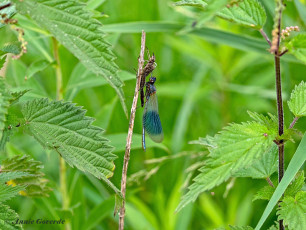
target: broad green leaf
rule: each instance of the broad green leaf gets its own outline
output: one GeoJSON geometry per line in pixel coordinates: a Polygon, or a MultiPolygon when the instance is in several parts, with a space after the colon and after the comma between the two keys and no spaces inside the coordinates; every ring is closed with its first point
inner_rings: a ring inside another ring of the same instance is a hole
{"type": "Polygon", "coordinates": [[[102,5],[106,0],[90,0],[85,4],[87,4],[86,7],[88,9],[94,10],[95,9],[102,5]]]}
{"type": "Polygon", "coordinates": [[[5,124],[7,119],[6,117],[8,113],[8,109],[10,105],[10,101],[12,97],[10,93],[9,91],[8,93],[7,87],[5,84],[4,80],[1,76],[0,78],[0,139],[1,141],[2,137],[5,127],[5,124]]]}
{"type": "MultiPolygon", "coordinates": [[[[295,89],[292,91],[290,99],[288,102],[288,105],[291,112],[297,117],[299,117],[306,116],[306,83],[302,81],[298,86],[295,86],[295,89]]],[[[306,46],[306,43],[305,44],[306,46]]]]}
{"type": "Polygon", "coordinates": [[[19,225],[15,225],[17,219],[19,218],[17,213],[11,209],[10,208],[10,207],[1,203],[0,204],[0,229],[5,230],[15,230],[22,229],[22,226],[18,224],[19,225]]]}
{"type": "Polygon", "coordinates": [[[306,33],[302,33],[295,36],[290,40],[286,46],[291,54],[295,55],[294,56],[305,64],[306,64],[306,33]]]}
{"type": "Polygon", "coordinates": [[[31,90],[24,90],[22,91],[12,92],[11,95],[12,97],[10,101],[11,104],[17,103],[21,97],[25,94],[31,90]]]}
{"type": "MultiPolygon", "coordinates": [[[[1,10],[0,11],[0,29],[6,25],[7,24],[3,24],[1,21],[6,18],[11,18],[14,14],[15,16],[16,11],[16,7],[12,4],[12,5],[1,10]],[[1,16],[3,15],[7,15],[5,17],[1,16]]],[[[7,0],[2,0],[0,4],[0,6],[3,6],[9,3],[11,1],[7,0]]]]}
{"type": "Polygon", "coordinates": [[[271,148],[275,145],[273,141],[277,135],[277,131],[268,129],[265,125],[256,122],[248,122],[250,123],[232,124],[224,128],[225,129],[215,136],[214,141],[216,144],[216,148],[207,148],[210,152],[210,157],[207,161],[205,166],[200,169],[200,174],[194,179],[194,183],[189,187],[189,191],[183,197],[176,211],[178,211],[190,202],[195,201],[199,194],[205,191],[209,190],[227,180],[231,176],[235,174],[236,172],[253,164],[256,159],[259,159],[271,151],[271,148]]]}
{"type": "Polygon", "coordinates": [[[203,10],[207,7],[207,5],[206,1],[202,0],[182,0],[184,1],[179,1],[174,3],[175,6],[190,6],[197,7],[203,10]]]}
{"type": "Polygon", "coordinates": [[[82,171],[88,172],[107,183],[116,193],[120,194],[118,190],[107,178],[112,177],[115,166],[113,162],[116,157],[112,152],[113,148],[108,145],[108,140],[102,137],[102,129],[92,125],[93,119],[84,115],[86,111],[69,102],[57,101],[53,101],[49,102],[48,99],[37,99],[35,100],[29,101],[23,105],[22,111],[25,121],[25,125],[29,134],[33,135],[37,141],[39,141],[41,145],[54,150],[61,155],[70,166],[75,166],[82,171]]]}
{"type": "Polygon", "coordinates": [[[189,144],[197,144],[202,145],[208,147],[215,148],[217,147],[215,141],[213,137],[207,135],[205,138],[200,137],[199,140],[191,141],[190,140],[189,144]]]}
{"type": "Polygon", "coordinates": [[[231,5],[230,7],[226,7],[221,10],[221,11],[217,13],[218,16],[225,19],[242,25],[251,27],[256,29],[260,29],[264,26],[266,19],[266,14],[264,9],[260,2],[256,0],[244,0],[231,5]]]}
{"type": "Polygon", "coordinates": [[[17,9],[20,13],[29,15],[40,25],[46,29],[73,54],[83,63],[85,67],[89,69],[96,74],[103,76],[112,87],[116,90],[121,102],[125,113],[127,114],[127,110],[124,101],[124,94],[122,88],[123,84],[117,75],[118,66],[114,63],[115,56],[110,49],[111,47],[109,43],[104,39],[105,33],[101,30],[102,24],[91,17],[91,13],[85,9],[85,5],[73,0],[70,1],[62,0],[55,1],[51,0],[28,0],[26,1],[12,0],[16,3],[17,9]]]}
{"type": "Polygon", "coordinates": [[[231,226],[230,224],[229,228],[230,226],[230,230],[253,230],[253,228],[249,226],[231,226]]]}
{"type": "Polygon", "coordinates": [[[21,52],[21,49],[20,42],[10,42],[12,43],[8,43],[4,44],[1,48],[0,46],[0,56],[4,55],[5,54],[11,53],[17,55],[21,52]]]}
{"type": "Polygon", "coordinates": [[[260,230],[263,224],[285,191],[289,184],[292,180],[300,168],[304,163],[306,159],[306,153],[305,155],[306,147],[306,136],[304,133],[304,136],[299,145],[287,168],[283,177],[281,181],[277,187],[263,213],[255,229],[256,230],[260,230]]]}
{"type": "Polygon", "coordinates": [[[26,186],[26,189],[22,193],[22,195],[31,197],[48,196],[48,194],[51,190],[51,188],[47,186],[48,180],[44,179],[44,174],[40,171],[43,167],[42,163],[38,161],[35,161],[26,155],[19,155],[12,158],[9,158],[1,162],[2,172],[25,172],[30,175],[26,176],[12,180],[12,183],[16,185],[26,186]]]}
{"type": "Polygon", "coordinates": [[[33,76],[37,73],[44,70],[45,69],[52,64],[48,61],[44,59],[39,59],[39,60],[32,62],[30,66],[27,69],[26,74],[25,74],[27,78],[31,78],[33,76]]]}
{"type": "Polygon", "coordinates": [[[300,171],[296,176],[294,180],[288,187],[286,190],[284,195],[286,196],[290,196],[294,197],[298,191],[299,192],[301,190],[304,184],[305,177],[304,176],[304,171],[300,171]]]}
{"type": "Polygon", "coordinates": [[[301,191],[296,194],[295,198],[294,198],[290,196],[285,196],[281,203],[277,213],[279,215],[277,219],[283,219],[284,223],[284,224],[288,226],[289,230],[304,230],[306,225],[306,191],[301,191]]]}
{"type": "Polygon", "coordinates": [[[265,186],[258,190],[256,194],[254,196],[253,201],[258,200],[270,200],[275,190],[276,189],[268,185],[265,186]]]}
{"type": "Polygon", "coordinates": [[[276,145],[274,145],[271,149],[271,151],[266,154],[263,155],[262,158],[255,160],[253,164],[247,168],[244,168],[238,171],[233,175],[236,177],[249,177],[257,179],[262,178],[266,178],[270,177],[273,173],[277,171],[278,167],[278,149],[276,145]]]}
{"type": "Polygon", "coordinates": [[[4,172],[0,173],[0,202],[3,202],[11,199],[11,198],[16,196],[20,192],[25,189],[25,186],[21,186],[13,184],[12,181],[29,175],[28,173],[22,172],[4,172]]]}

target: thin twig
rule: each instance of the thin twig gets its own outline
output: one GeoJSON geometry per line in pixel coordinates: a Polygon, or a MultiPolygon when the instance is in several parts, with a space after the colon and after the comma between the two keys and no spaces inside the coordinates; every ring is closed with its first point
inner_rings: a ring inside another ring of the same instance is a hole
{"type": "Polygon", "coordinates": [[[281,52],[278,56],[280,57],[287,53],[288,51],[288,49],[284,50],[286,51],[281,52]]]}
{"type": "Polygon", "coordinates": [[[289,127],[290,129],[294,127],[295,123],[298,121],[299,117],[295,117],[293,121],[292,122],[289,127]]]}
{"type": "Polygon", "coordinates": [[[263,29],[261,29],[259,30],[262,35],[268,43],[269,45],[270,46],[271,46],[271,42],[267,35],[263,29]]]}
{"type": "Polygon", "coordinates": [[[11,3],[8,3],[2,6],[0,6],[0,10],[4,9],[11,6],[11,3]]]}
{"type": "Polygon", "coordinates": [[[119,230],[123,230],[124,228],[125,206],[126,188],[127,174],[128,164],[130,156],[131,145],[132,141],[133,129],[134,125],[135,115],[137,104],[140,85],[142,71],[143,71],[144,60],[145,44],[146,35],[144,31],[142,31],[140,55],[138,59],[138,67],[136,84],[134,96],[132,105],[131,110],[129,126],[127,140],[125,151],[123,167],[122,173],[121,184],[121,191],[123,198],[122,207],[120,208],[119,221],[119,230]]]}

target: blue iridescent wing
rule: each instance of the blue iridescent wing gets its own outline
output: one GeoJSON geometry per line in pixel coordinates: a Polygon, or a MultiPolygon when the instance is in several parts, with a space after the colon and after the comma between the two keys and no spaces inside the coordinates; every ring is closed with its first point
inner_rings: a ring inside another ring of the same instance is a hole
{"type": "Polygon", "coordinates": [[[158,111],[158,105],[156,93],[154,92],[148,97],[147,98],[143,115],[143,126],[145,130],[152,140],[158,143],[162,142],[164,136],[158,111]]]}

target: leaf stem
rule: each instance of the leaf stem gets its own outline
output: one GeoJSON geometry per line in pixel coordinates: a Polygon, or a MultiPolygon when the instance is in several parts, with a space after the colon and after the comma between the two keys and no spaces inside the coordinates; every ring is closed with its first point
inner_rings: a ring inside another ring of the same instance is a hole
{"type": "Polygon", "coordinates": [[[263,29],[262,28],[259,30],[260,32],[267,42],[268,42],[269,46],[271,46],[271,42],[269,38],[263,29]]]}
{"type": "MultiPolygon", "coordinates": [[[[62,100],[63,98],[62,81],[62,76],[60,60],[58,49],[58,44],[57,40],[53,37],[52,36],[53,49],[54,57],[56,61],[55,69],[56,71],[56,100],[62,100]]],[[[66,170],[67,170],[65,161],[60,155],[60,163],[59,167],[60,173],[60,189],[62,197],[62,207],[65,211],[69,209],[69,203],[70,203],[67,189],[66,170]]],[[[71,230],[71,225],[69,221],[65,221],[65,229],[67,230],[71,230]]]]}
{"type": "Polygon", "coordinates": [[[8,3],[2,6],[0,6],[0,10],[4,9],[11,6],[11,3],[8,3]]]}
{"type": "Polygon", "coordinates": [[[134,123],[136,110],[141,79],[141,75],[143,70],[144,60],[145,45],[146,35],[144,31],[142,29],[141,46],[140,55],[138,59],[138,67],[136,84],[134,96],[132,105],[131,110],[129,126],[127,140],[125,151],[123,167],[122,173],[121,184],[121,191],[123,198],[122,207],[120,208],[119,221],[119,230],[123,230],[124,228],[125,207],[126,187],[127,173],[129,158],[130,158],[130,154],[132,139],[134,123]]]}
{"type": "Polygon", "coordinates": [[[271,177],[267,177],[266,179],[269,185],[274,188],[275,187],[273,183],[270,178],[271,177]]]}
{"type": "Polygon", "coordinates": [[[291,124],[290,124],[289,128],[292,129],[297,121],[298,121],[299,117],[295,117],[291,124]]]}

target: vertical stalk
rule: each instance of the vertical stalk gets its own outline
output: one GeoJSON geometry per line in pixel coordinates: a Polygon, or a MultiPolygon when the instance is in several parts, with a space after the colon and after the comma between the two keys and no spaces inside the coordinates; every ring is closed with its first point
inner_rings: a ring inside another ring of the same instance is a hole
{"type": "Polygon", "coordinates": [[[144,31],[142,31],[140,55],[138,59],[138,67],[136,83],[135,91],[132,105],[131,110],[129,126],[127,140],[124,158],[124,159],[121,182],[121,191],[123,198],[122,207],[120,208],[119,221],[119,230],[124,230],[125,205],[126,189],[127,172],[129,160],[130,158],[130,154],[132,139],[134,123],[138,97],[140,86],[141,77],[143,70],[144,60],[145,42],[146,36],[144,31]]]}
{"type": "MultiPolygon", "coordinates": [[[[58,49],[58,45],[57,40],[53,37],[52,36],[53,49],[54,57],[56,61],[55,69],[56,71],[56,100],[62,100],[63,98],[62,81],[63,83],[62,76],[61,67],[58,49]]],[[[64,159],[60,156],[60,170],[60,190],[62,197],[62,208],[66,211],[69,207],[69,198],[67,189],[66,170],[66,164],[64,159]]],[[[70,222],[66,221],[65,222],[65,229],[67,230],[71,230],[71,226],[70,222]]]]}

